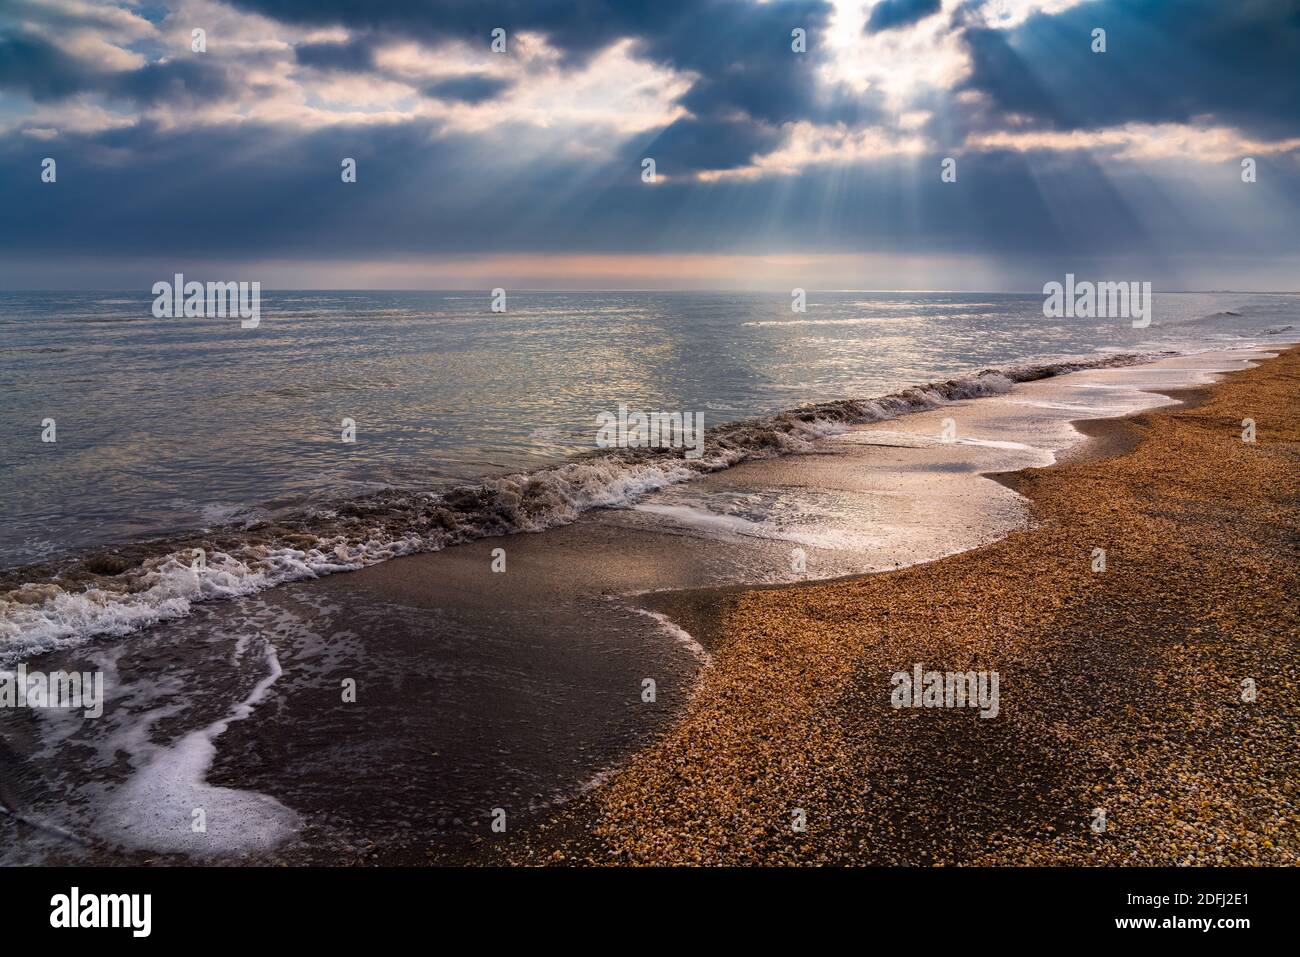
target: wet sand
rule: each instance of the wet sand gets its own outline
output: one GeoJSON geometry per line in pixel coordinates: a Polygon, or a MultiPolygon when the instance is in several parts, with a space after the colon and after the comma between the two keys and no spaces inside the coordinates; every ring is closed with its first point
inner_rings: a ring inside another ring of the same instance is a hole
{"type": "Polygon", "coordinates": [[[1065,464],[1003,477],[1031,500],[1035,525],[982,548],[898,571],[806,586],[690,593],[663,600],[661,607],[693,622],[714,654],[683,719],[607,784],[538,827],[486,848],[487,859],[529,863],[747,864],[1295,864],[1300,853],[1297,771],[1300,538],[1300,350],[1292,349],[1256,368],[1230,374],[1221,385],[1179,393],[1187,405],[1083,426],[1096,440],[1065,464]],[[970,708],[892,708],[891,676],[916,664],[939,671],[996,670],[1000,676],[1000,713],[987,721],[970,708]],[[1242,419],[1257,422],[1257,443],[1242,442],[1242,419]],[[1106,549],[1105,571],[1092,571],[1095,548],[1106,549]]]}

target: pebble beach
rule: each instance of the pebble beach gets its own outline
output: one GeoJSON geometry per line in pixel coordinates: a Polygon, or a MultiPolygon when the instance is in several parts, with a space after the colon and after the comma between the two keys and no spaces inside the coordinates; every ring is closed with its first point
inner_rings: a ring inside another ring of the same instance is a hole
{"type": "Polygon", "coordinates": [[[901,570],[805,585],[676,594],[662,607],[687,623],[713,655],[679,721],[597,788],[485,855],[525,864],[761,865],[1294,865],[1300,855],[1294,752],[1300,720],[1297,686],[1300,496],[1300,349],[1293,348],[1214,384],[1173,394],[1182,403],[1120,419],[1080,423],[1091,439],[1060,464],[996,477],[1030,499],[1032,522],[991,545],[901,570]],[[997,672],[1001,707],[987,719],[974,708],[898,708],[891,705],[892,677],[917,666],[942,672],[997,672]],[[1254,441],[1243,441],[1245,419],[1255,422],[1254,441]]]}

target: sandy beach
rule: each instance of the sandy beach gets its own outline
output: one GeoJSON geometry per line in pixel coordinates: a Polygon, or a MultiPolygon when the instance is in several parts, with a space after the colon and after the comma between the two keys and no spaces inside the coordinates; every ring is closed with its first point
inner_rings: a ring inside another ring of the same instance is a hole
{"type": "Polygon", "coordinates": [[[604,785],[520,836],[484,847],[487,857],[521,863],[1030,865],[1295,864],[1300,851],[1293,752],[1300,721],[1297,686],[1300,484],[1300,350],[1293,349],[1214,385],[1178,392],[1182,405],[1080,426],[1092,439],[1060,465],[1000,477],[1032,502],[1033,525],[985,547],[901,570],[804,586],[688,593],[666,597],[660,606],[688,624],[713,654],[682,720],[604,785]],[[970,708],[893,708],[891,676],[919,664],[926,670],[999,672],[1001,710],[989,721],[970,708]],[[1246,418],[1256,422],[1256,442],[1241,438],[1246,418]],[[1098,547],[1105,550],[1105,571],[1093,571],[1098,547]]]}

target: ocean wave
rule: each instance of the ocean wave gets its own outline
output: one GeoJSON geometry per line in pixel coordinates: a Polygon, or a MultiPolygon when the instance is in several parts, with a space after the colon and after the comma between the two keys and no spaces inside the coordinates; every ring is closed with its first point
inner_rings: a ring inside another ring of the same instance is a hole
{"type": "Polygon", "coordinates": [[[1123,366],[1152,361],[1162,354],[1109,354],[1010,366],[875,397],[823,402],[707,429],[702,457],[688,461],[679,450],[627,449],[583,453],[561,464],[435,491],[387,489],[280,518],[225,525],[187,536],[136,543],[77,557],[22,566],[0,572],[0,664],[104,636],[121,636],[188,613],[193,603],[243,596],[283,583],[363,568],[386,560],[492,536],[539,531],[570,523],[590,509],[627,506],[659,489],[750,460],[811,451],[818,439],[864,425],[962,400],[1007,393],[1016,384],[1089,368],[1123,366]]]}

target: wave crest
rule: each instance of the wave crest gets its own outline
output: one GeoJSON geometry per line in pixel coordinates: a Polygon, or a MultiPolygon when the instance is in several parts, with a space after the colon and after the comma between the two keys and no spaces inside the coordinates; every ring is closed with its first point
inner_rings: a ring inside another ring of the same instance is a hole
{"type": "Polygon", "coordinates": [[[1019,383],[1085,369],[1140,364],[1160,357],[1152,354],[1123,354],[988,369],[970,376],[922,385],[880,397],[822,402],[708,429],[701,458],[688,461],[679,450],[627,449],[584,453],[556,466],[501,476],[437,491],[389,490],[333,503],[278,520],[226,525],[195,535],[137,543],[87,555],[0,571],[0,664],[103,636],[120,636],[188,613],[193,603],[242,596],[283,583],[366,567],[389,559],[492,536],[539,531],[573,522],[590,509],[629,505],[656,490],[753,459],[809,452],[819,438],[849,429],[962,400],[1006,393],[1019,383]]]}

